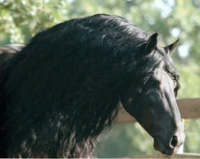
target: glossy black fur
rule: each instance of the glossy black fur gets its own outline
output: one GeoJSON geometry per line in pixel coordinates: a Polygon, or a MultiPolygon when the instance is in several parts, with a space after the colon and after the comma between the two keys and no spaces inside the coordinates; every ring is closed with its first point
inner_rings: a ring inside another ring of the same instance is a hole
{"type": "Polygon", "coordinates": [[[13,58],[6,61],[1,67],[1,81],[0,86],[1,98],[1,114],[0,118],[1,122],[1,137],[0,146],[2,146],[0,157],[88,157],[92,155],[92,150],[99,135],[106,126],[110,126],[118,110],[118,104],[120,100],[126,99],[127,91],[130,86],[133,94],[140,90],[154,69],[164,60],[169,63],[166,67],[172,73],[176,73],[166,54],[161,53],[144,55],[144,45],[150,36],[134,26],[125,19],[120,17],[107,15],[95,15],[93,16],[70,20],[38,33],[22,51],[16,54],[13,58]]]}

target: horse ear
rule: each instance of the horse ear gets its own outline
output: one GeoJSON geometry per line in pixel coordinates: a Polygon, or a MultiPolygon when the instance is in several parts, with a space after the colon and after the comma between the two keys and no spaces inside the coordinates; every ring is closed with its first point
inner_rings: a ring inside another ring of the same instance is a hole
{"type": "Polygon", "coordinates": [[[145,50],[148,54],[149,53],[155,49],[157,45],[157,39],[158,33],[154,33],[154,34],[150,36],[145,46],[145,50]]]}
{"type": "Polygon", "coordinates": [[[175,42],[165,47],[164,48],[165,52],[168,54],[170,54],[172,51],[173,53],[173,51],[176,47],[179,41],[179,40],[178,38],[175,42]]]}

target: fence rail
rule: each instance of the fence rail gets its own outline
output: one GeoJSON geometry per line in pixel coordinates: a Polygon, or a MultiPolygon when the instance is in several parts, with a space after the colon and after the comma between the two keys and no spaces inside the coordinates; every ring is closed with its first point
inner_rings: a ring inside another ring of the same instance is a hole
{"type": "MultiPolygon", "coordinates": [[[[200,118],[200,98],[188,98],[186,99],[181,99],[177,100],[177,101],[180,111],[182,118],[187,119],[200,118]]],[[[121,105],[120,110],[114,121],[114,123],[126,123],[135,122],[136,120],[126,112],[122,106],[121,105]]]]}
{"type": "MultiPolygon", "coordinates": [[[[187,119],[189,119],[200,118],[200,98],[189,98],[187,99],[181,99],[177,100],[177,101],[182,118],[187,119]]],[[[131,158],[151,158],[153,159],[157,158],[170,159],[185,158],[189,159],[198,158],[200,159],[200,154],[186,153],[181,154],[177,154],[170,156],[164,155],[160,153],[153,155],[135,156],[131,158]]],[[[137,121],[133,118],[133,117],[128,114],[122,106],[120,106],[120,110],[114,122],[118,124],[123,123],[128,123],[137,121]]]]}
{"type": "MultiPolygon", "coordinates": [[[[179,158],[184,159],[191,159],[196,158],[200,159],[200,154],[186,153],[182,153],[184,154],[177,154],[170,156],[165,155],[161,154],[149,155],[139,156],[135,156],[130,159],[135,158],[141,159],[139,158],[144,158],[153,159],[158,158],[162,159],[160,158],[165,159],[181,159],[179,158]]],[[[130,158],[125,158],[128,159],[130,158]]]]}

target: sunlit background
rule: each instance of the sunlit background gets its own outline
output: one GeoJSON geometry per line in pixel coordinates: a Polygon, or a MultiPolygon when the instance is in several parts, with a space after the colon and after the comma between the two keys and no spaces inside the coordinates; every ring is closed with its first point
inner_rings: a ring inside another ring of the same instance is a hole
{"type": "MultiPolygon", "coordinates": [[[[200,97],[200,0],[192,0],[188,1],[178,0],[150,0],[146,1],[138,0],[69,0],[61,0],[57,1],[53,0],[0,0],[0,46],[10,43],[27,43],[33,35],[42,29],[49,27],[72,18],[81,17],[99,13],[104,13],[121,16],[126,18],[138,27],[151,34],[155,32],[159,33],[160,45],[163,46],[171,43],[180,38],[179,46],[173,54],[173,60],[180,75],[181,90],[179,92],[178,98],[195,98],[200,97]]],[[[114,125],[111,130],[106,130],[101,137],[101,141],[97,146],[95,152],[98,157],[129,157],[137,155],[153,154],[157,153],[153,148],[153,139],[142,129],[140,125],[136,123],[128,124],[114,125]]],[[[184,152],[200,153],[200,119],[187,119],[185,122],[186,140],[184,144],[184,152]]]]}

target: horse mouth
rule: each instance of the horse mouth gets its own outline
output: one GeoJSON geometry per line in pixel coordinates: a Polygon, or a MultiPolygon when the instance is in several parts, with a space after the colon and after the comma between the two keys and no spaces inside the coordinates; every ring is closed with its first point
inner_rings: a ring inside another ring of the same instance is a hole
{"type": "Polygon", "coordinates": [[[176,153],[176,151],[175,153],[173,149],[167,149],[169,148],[163,149],[158,148],[160,147],[155,146],[155,145],[154,143],[154,148],[162,153],[170,156],[176,153]]]}
{"type": "Polygon", "coordinates": [[[160,139],[160,137],[158,137],[154,139],[154,148],[162,153],[170,156],[177,153],[178,150],[181,145],[181,144],[176,145],[178,146],[172,147],[171,147],[167,144],[163,144],[160,139]]]}

